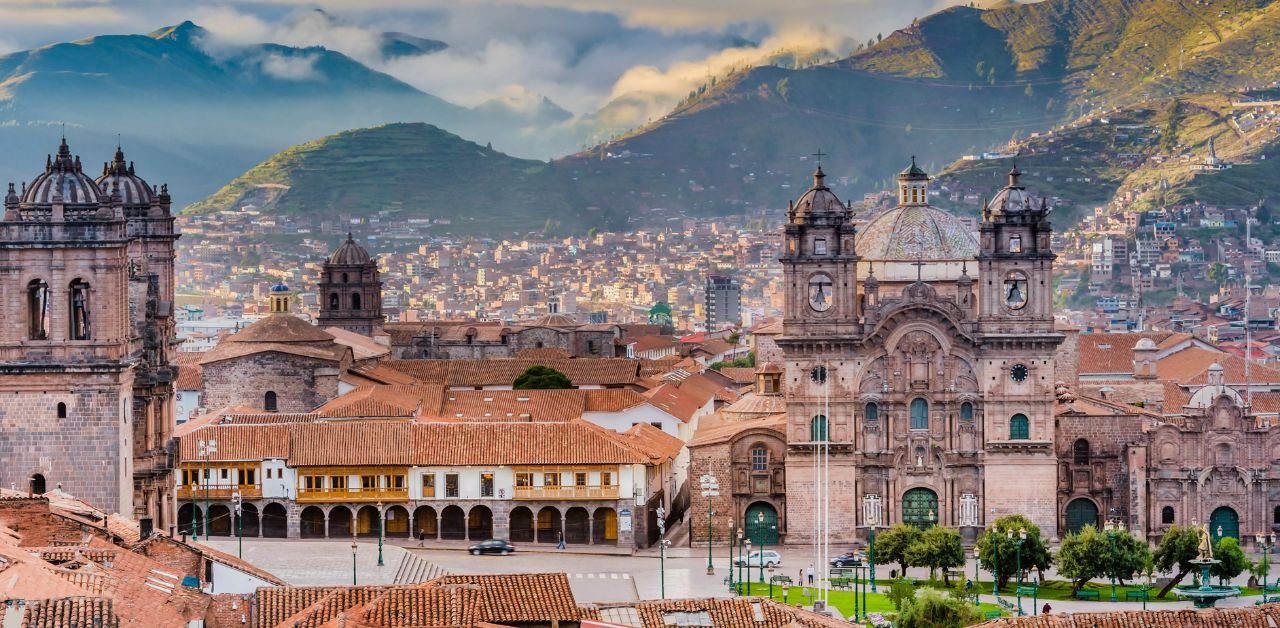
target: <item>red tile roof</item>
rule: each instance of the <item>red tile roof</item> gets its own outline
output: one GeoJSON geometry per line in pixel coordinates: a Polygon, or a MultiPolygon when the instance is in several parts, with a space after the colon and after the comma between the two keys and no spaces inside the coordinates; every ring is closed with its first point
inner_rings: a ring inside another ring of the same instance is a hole
{"type": "Polygon", "coordinates": [[[977,625],[982,628],[1213,628],[1229,626],[1235,628],[1274,628],[1280,624],[1280,605],[1268,604],[1263,606],[1234,608],[1195,609],[1099,612],[1093,613],[1057,613],[1029,617],[996,619],[977,625]]]}

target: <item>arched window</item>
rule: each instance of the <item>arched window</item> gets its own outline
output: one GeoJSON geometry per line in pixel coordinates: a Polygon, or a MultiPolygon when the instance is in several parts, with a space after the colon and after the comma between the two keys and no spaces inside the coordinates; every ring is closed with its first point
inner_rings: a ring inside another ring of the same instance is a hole
{"type": "MultiPolygon", "coordinates": [[[[1175,521],[1175,512],[1173,507],[1169,506],[1163,506],[1161,513],[1161,524],[1173,524],[1175,521]]],[[[1277,515],[1280,515],[1280,507],[1277,510],[1277,515]]],[[[1280,522],[1280,518],[1276,521],[1280,522]]]]}
{"type": "Polygon", "coordinates": [[[329,300],[329,308],[332,310],[336,310],[340,308],[340,296],[336,293],[331,293],[329,300]]]}
{"type": "Polygon", "coordinates": [[[874,422],[878,421],[878,405],[875,403],[869,403],[865,405],[864,415],[866,422],[874,422]]]}
{"type": "Polygon", "coordinates": [[[91,338],[91,327],[89,303],[89,284],[77,278],[69,284],[69,302],[71,307],[70,316],[70,340],[87,340],[91,338]]]}
{"type": "Polygon", "coordinates": [[[1073,446],[1073,455],[1074,463],[1080,465],[1087,465],[1090,460],[1090,446],[1088,440],[1081,438],[1076,440],[1073,446]]]}
{"type": "Polygon", "coordinates": [[[768,451],[766,447],[762,445],[755,445],[751,451],[751,462],[753,471],[766,471],[768,468],[768,451]]]}
{"type": "Polygon", "coordinates": [[[928,402],[922,398],[914,398],[910,405],[910,429],[917,430],[925,430],[929,429],[928,402]]]}
{"type": "Polygon", "coordinates": [[[810,428],[810,438],[811,442],[823,442],[827,441],[828,435],[828,429],[827,418],[823,415],[816,415],[811,419],[810,428]]]}
{"type": "Polygon", "coordinates": [[[59,402],[56,407],[56,412],[57,418],[67,418],[67,405],[63,402],[59,402]]]}
{"type": "Polygon", "coordinates": [[[351,296],[351,309],[356,310],[361,310],[361,297],[359,293],[353,293],[351,296]]]}
{"type": "Polygon", "coordinates": [[[341,282],[345,284],[349,282],[349,278],[347,273],[342,273],[341,276],[341,282]]]}
{"type": "Polygon", "coordinates": [[[41,474],[38,473],[31,476],[30,481],[30,485],[31,493],[37,495],[41,495],[47,492],[46,478],[41,474]]]}
{"type": "Polygon", "coordinates": [[[1276,506],[1273,511],[1273,524],[1280,524],[1280,506],[1276,506]]]}
{"type": "Polygon", "coordinates": [[[278,411],[277,394],[273,391],[267,391],[264,396],[264,409],[269,412],[274,412],[278,411]]]}
{"type": "Polygon", "coordinates": [[[1019,413],[1014,415],[1010,420],[1010,440],[1025,440],[1029,439],[1029,419],[1024,415],[1019,413]]]}
{"type": "Polygon", "coordinates": [[[41,280],[37,279],[31,281],[28,285],[27,298],[29,330],[28,334],[31,340],[43,340],[48,339],[48,284],[41,280]]]}
{"type": "Polygon", "coordinates": [[[960,418],[964,421],[972,421],[974,417],[974,408],[972,403],[968,402],[963,402],[960,408],[960,418]]]}

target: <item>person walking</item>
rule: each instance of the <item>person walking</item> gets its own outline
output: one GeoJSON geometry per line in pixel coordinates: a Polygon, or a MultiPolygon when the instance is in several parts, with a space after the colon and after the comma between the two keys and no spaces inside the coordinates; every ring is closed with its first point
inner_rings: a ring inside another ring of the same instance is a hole
{"type": "Polygon", "coordinates": [[[557,549],[562,550],[566,549],[566,545],[565,538],[563,530],[560,530],[558,536],[557,549]]]}
{"type": "Polygon", "coordinates": [[[812,585],[814,582],[815,571],[814,566],[812,563],[806,568],[806,573],[808,584],[812,585]]]}
{"type": "Polygon", "coordinates": [[[420,528],[418,535],[419,543],[418,547],[424,547],[426,536],[425,529],[420,528]]]}
{"type": "Polygon", "coordinates": [[[1050,604],[1046,602],[1043,607],[1041,612],[1045,615],[1050,614],[1051,610],[1051,608],[1050,604]]]}

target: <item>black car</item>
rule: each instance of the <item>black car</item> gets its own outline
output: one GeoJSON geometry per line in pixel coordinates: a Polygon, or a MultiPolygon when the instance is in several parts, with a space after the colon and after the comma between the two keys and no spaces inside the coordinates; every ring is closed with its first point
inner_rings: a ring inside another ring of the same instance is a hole
{"type": "Polygon", "coordinates": [[[490,539],[470,546],[469,551],[472,555],[489,554],[493,554],[508,555],[515,551],[514,546],[509,542],[505,540],[495,539],[490,539]]]}
{"type": "Polygon", "coordinates": [[[861,567],[863,564],[863,559],[860,554],[850,553],[846,553],[830,560],[830,565],[834,567],[861,567]]]}

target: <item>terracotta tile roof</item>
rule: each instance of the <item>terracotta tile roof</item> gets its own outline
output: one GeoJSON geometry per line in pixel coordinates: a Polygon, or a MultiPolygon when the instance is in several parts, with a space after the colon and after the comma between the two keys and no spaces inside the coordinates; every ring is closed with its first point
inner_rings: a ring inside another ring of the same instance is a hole
{"type": "Polygon", "coordinates": [[[724,415],[770,415],[786,411],[786,399],[781,395],[764,395],[752,393],[743,396],[737,401],[721,410],[724,415]]]}
{"type": "Polygon", "coordinates": [[[119,628],[121,624],[120,617],[114,612],[112,599],[97,597],[70,597],[61,599],[28,600],[23,610],[20,624],[21,628],[66,628],[70,626],[100,626],[104,628],[119,628]]]}
{"type": "Polygon", "coordinates": [[[690,376],[678,382],[668,382],[644,394],[651,404],[686,422],[691,421],[698,412],[714,399],[721,399],[731,402],[736,399],[726,389],[700,374],[690,376]]]}
{"type": "Polygon", "coordinates": [[[657,359],[649,359],[641,358],[638,360],[641,364],[640,371],[640,377],[646,377],[658,376],[670,372],[683,358],[679,356],[668,356],[657,359]]]}
{"type": "Polygon", "coordinates": [[[260,461],[266,459],[282,459],[287,457],[289,452],[289,424],[260,425],[212,425],[203,427],[177,439],[178,462],[204,460],[198,450],[198,440],[217,441],[216,451],[207,458],[211,461],[260,461]]]}
{"type": "Polygon", "coordinates": [[[256,611],[255,615],[257,628],[274,628],[281,625],[284,621],[316,603],[341,588],[337,587],[298,587],[265,587],[257,589],[255,594],[256,611]]]}
{"type": "Polygon", "coordinates": [[[515,379],[531,366],[538,365],[547,366],[565,374],[575,386],[599,385],[604,386],[614,386],[634,384],[639,376],[640,363],[636,360],[621,358],[584,358],[549,360],[534,360],[511,358],[496,359],[428,360],[386,360],[381,365],[405,373],[425,384],[438,384],[451,387],[470,386],[511,386],[515,379]]]}
{"type": "Polygon", "coordinates": [[[546,347],[542,348],[531,348],[523,349],[515,353],[513,357],[517,359],[536,360],[559,360],[568,359],[572,356],[567,352],[557,348],[546,347]]]}
{"type": "Polygon", "coordinates": [[[360,361],[386,356],[390,353],[390,347],[381,344],[370,337],[337,327],[328,327],[323,329],[324,333],[331,335],[336,342],[351,348],[353,352],[353,360],[360,361]]]}
{"type": "Polygon", "coordinates": [[[317,416],[328,418],[366,417],[370,418],[397,417],[407,418],[416,416],[426,400],[437,404],[443,389],[439,386],[362,386],[326,403],[314,411],[317,416]]]}
{"type": "Polygon", "coordinates": [[[579,611],[565,573],[528,573],[524,574],[479,575],[454,575],[444,576],[434,581],[442,586],[453,585],[471,585],[480,587],[480,598],[477,619],[493,623],[516,622],[576,622],[579,618],[579,611]]]}
{"type": "Polygon", "coordinates": [[[292,628],[318,628],[346,613],[351,608],[369,603],[386,593],[384,587],[357,586],[338,588],[281,622],[281,626],[292,628]]]}
{"type": "Polygon", "coordinates": [[[624,436],[632,440],[637,448],[657,455],[653,462],[660,463],[676,459],[685,446],[683,441],[648,423],[637,423],[625,432],[624,436]]]}
{"type": "Polygon", "coordinates": [[[476,619],[482,595],[480,588],[475,586],[442,586],[438,583],[432,582],[420,586],[392,588],[386,591],[382,596],[349,614],[363,624],[380,628],[397,628],[403,626],[446,627],[479,625],[476,619]]]}
{"type": "Polygon", "coordinates": [[[330,343],[334,341],[334,336],[296,316],[284,314],[268,316],[259,320],[226,338],[222,343],[330,343]]]}
{"type": "Polygon", "coordinates": [[[665,628],[671,625],[668,621],[668,616],[674,613],[691,613],[704,614],[711,624],[718,628],[776,628],[796,626],[818,628],[849,628],[852,624],[801,609],[758,598],[744,597],[670,600],[647,600],[638,602],[585,605],[581,608],[582,618],[606,621],[621,614],[638,619],[642,628],[665,628]]]}
{"type": "Polygon", "coordinates": [[[498,421],[565,421],[581,418],[585,412],[619,412],[646,403],[644,397],[633,391],[625,389],[567,389],[569,390],[447,391],[438,410],[423,415],[451,419],[480,419],[498,421]]]}
{"type": "Polygon", "coordinates": [[[1031,617],[996,619],[977,625],[984,628],[1203,628],[1230,626],[1236,628],[1273,628],[1280,624],[1280,605],[1268,604],[1264,606],[1232,608],[1126,611],[1090,613],[1056,613],[1031,617]]]}
{"type": "Polygon", "coordinates": [[[786,421],[786,413],[781,413],[755,419],[737,420],[700,427],[688,444],[691,448],[729,441],[742,432],[755,429],[765,429],[777,432],[780,437],[785,437],[786,421]]]}
{"type": "Polygon", "coordinates": [[[418,379],[403,371],[389,367],[380,363],[375,365],[361,365],[348,371],[348,376],[356,375],[368,379],[369,383],[384,384],[400,384],[405,385],[418,383],[418,379]]]}
{"type": "Polygon", "coordinates": [[[1145,416],[1156,419],[1163,419],[1163,415],[1134,405],[1118,403],[1072,392],[1068,397],[1060,396],[1055,403],[1054,410],[1055,416],[1062,415],[1081,415],[1097,417],[1102,416],[1112,417],[1121,416],[1145,416]]]}
{"type": "MultiPolygon", "coordinates": [[[[14,546],[0,546],[0,599],[44,599],[93,595],[95,591],[68,576],[68,570],[57,569],[46,562],[34,557],[14,546]]],[[[99,592],[102,586],[99,582],[96,587],[99,592]]]]}
{"type": "Polygon", "coordinates": [[[271,342],[249,343],[229,343],[225,341],[203,354],[201,365],[244,356],[273,352],[289,354],[321,360],[340,362],[351,353],[351,349],[335,342],[322,346],[298,343],[279,343],[271,342]]]}
{"type": "Polygon", "coordinates": [[[1079,373],[1083,375],[1100,374],[1133,373],[1133,348],[1140,339],[1151,338],[1158,345],[1174,334],[1170,332],[1146,332],[1140,333],[1106,334],[1082,334],[1078,336],[1078,353],[1079,373]]]}
{"type": "Polygon", "coordinates": [[[740,384],[754,384],[755,381],[756,369],[749,367],[724,367],[719,370],[719,373],[740,384]]]}
{"type": "Polygon", "coordinates": [[[200,390],[202,382],[202,371],[198,363],[196,364],[177,364],[177,375],[174,386],[178,390],[200,390]]]}

